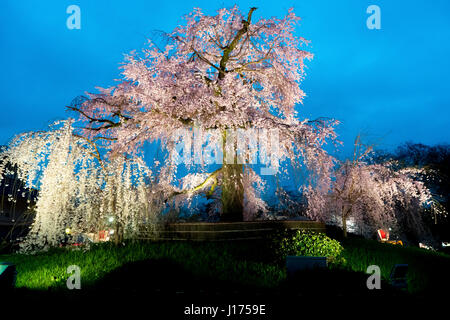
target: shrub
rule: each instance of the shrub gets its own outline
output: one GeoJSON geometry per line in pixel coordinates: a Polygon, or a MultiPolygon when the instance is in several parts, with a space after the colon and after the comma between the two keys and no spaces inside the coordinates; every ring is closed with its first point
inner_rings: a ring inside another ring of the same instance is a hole
{"type": "Polygon", "coordinates": [[[342,255],[344,249],[338,241],[330,238],[323,233],[318,233],[305,230],[287,230],[278,232],[272,236],[271,243],[272,249],[276,260],[283,263],[287,255],[298,256],[326,256],[329,263],[340,263],[344,262],[342,255]]]}

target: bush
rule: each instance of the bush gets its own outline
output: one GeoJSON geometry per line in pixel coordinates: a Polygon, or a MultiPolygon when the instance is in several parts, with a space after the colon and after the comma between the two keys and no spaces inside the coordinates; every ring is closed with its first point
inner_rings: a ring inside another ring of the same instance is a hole
{"type": "Polygon", "coordinates": [[[329,263],[342,263],[343,262],[342,254],[344,249],[338,241],[330,238],[323,233],[318,233],[305,230],[284,230],[286,231],[279,232],[273,235],[271,243],[272,248],[275,255],[275,259],[280,262],[284,262],[285,258],[290,255],[295,256],[326,256],[329,263]]]}

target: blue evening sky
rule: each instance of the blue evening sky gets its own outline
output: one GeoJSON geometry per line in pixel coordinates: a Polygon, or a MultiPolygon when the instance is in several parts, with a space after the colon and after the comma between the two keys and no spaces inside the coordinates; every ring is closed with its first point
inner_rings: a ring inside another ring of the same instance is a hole
{"type": "Polygon", "coordinates": [[[65,107],[75,97],[87,91],[95,91],[96,86],[108,87],[120,76],[118,68],[124,53],[141,48],[153,30],[170,31],[180,23],[183,16],[197,6],[212,14],[221,7],[236,4],[245,12],[252,6],[259,7],[253,18],[274,16],[282,17],[291,6],[302,19],[298,34],[312,41],[309,49],[316,57],[309,63],[306,78],[302,85],[307,97],[299,109],[302,116],[312,118],[321,116],[337,118],[343,122],[337,130],[345,145],[344,154],[350,150],[353,139],[358,132],[363,132],[367,141],[388,150],[407,140],[428,144],[449,143],[450,105],[450,1],[424,1],[332,1],[318,0],[288,1],[284,0],[270,1],[148,1],[75,0],[41,1],[5,0],[0,3],[0,61],[1,67],[0,144],[6,144],[11,137],[22,131],[42,129],[55,120],[68,117],[65,107]],[[81,8],[81,30],[69,30],[66,26],[66,8],[73,3],[81,8]],[[373,3],[381,8],[381,30],[369,30],[366,26],[366,8],[373,3]]]}

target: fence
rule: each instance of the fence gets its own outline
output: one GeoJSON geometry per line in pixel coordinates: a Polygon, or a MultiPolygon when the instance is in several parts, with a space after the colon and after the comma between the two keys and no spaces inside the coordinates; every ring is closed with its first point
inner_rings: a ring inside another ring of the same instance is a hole
{"type": "Polygon", "coordinates": [[[270,232],[282,229],[296,229],[309,230],[319,232],[325,232],[325,225],[319,222],[306,220],[278,220],[276,221],[238,222],[225,222],[209,223],[205,222],[191,223],[177,223],[167,224],[164,229],[157,232],[150,232],[142,231],[139,236],[140,239],[163,240],[180,240],[203,241],[243,240],[257,239],[261,239],[270,232]]]}

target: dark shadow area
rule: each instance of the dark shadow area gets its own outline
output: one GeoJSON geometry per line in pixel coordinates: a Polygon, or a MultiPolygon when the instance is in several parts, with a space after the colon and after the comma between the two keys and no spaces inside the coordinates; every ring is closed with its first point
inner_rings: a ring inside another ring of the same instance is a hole
{"type": "MultiPolygon", "coordinates": [[[[366,286],[367,274],[331,269],[302,271],[284,281],[280,286],[269,289],[239,285],[231,281],[222,281],[212,278],[196,276],[186,270],[180,265],[168,259],[159,259],[129,263],[111,272],[94,284],[82,286],[81,290],[54,289],[43,291],[36,291],[25,289],[15,289],[9,292],[1,292],[3,302],[7,305],[14,303],[29,307],[34,306],[42,308],[50,305],[53,309],[72,310],[85,310],[89,308],[94,312],[113,314],[117,312],[143,310],[151,317],[161,315],[169,319],[190,318],[183,315],[187,307],[196,306],[218,306],[223,312],[214,318],[228,318],[228,305],[265,305],[265,315],[255,317],[255,319],[280,319],[288,315],[298,314],[299,310],[327,306],[324,310],[317,309],[323,315],[330,308],[349,301],[353,304],[359,301],[374,303],[408,303],[417,299],[413,296],[390,288],[388,284],[382,281],[382,290],[368,290],[366,286]]],[[[196,316],[201,318],[210,319],[211,317],[196,316]]]]}
{"type": "Polygon", "coordinates": [[[236,284],[209,278],[197,276],[188,271],[181,265],[169,259],[160,259],[156,260],[145,260],[126,264],[110,273],[96,283],[96,284],[86,288],[94,293],[107,292],[127,292],[127,294],[143,295],[190,294],[206,294],[214,292],[232,292],[236,284]]]}
{"type": "Polygon", "coordinates": [[[286,295],[312,298],[310,297],[314,296],[318,298],[334,297],[360,298],[365,297],[369,298],[380,297],[393,297],[412,298],[412,296],[405,291],[392,288],[386,281],[381,280],[381,289],[376,289],[368,290],[366,283],[368,278],[368,274],[337,269],[317,269],[313,270],[306,270],[298,272],[284,281],[280,287],[282,292],[286,295]]]}
{"type": "Polygon", "coordinates": [[[266,288],[251,286],[246,286],[230,281],[223,281],[208,277],[201,277],[193,274],[169,259],[161,259],[159,260],[146,260],[126,264],[108,274],[94,284],[82,284],[81,290],[55,289],[50,288],[46,291],[23,289],[16,289],[9,293],[16,295],[33,298],[45,298],[47,294],[51,296],[80,297],[84,296],[99,297],[105,296],[130,297],[183,295],[196,296],[209,296],[213,295],[226,297],[234,295],[275,296],[310,296],[314,294],[319,294],[323,296],[339,296],[380,295],[410,296],[405,292],[392,289],[389,284],[382,281],[382,290],[368,290],[366,286],[367,274],[336,269],[318,269],[301,271],[283,281],[280,286],[273,288],[266,288]]]}

